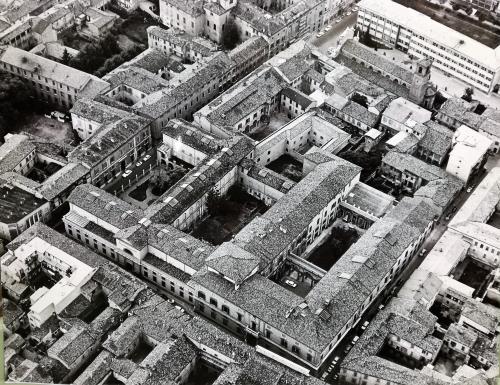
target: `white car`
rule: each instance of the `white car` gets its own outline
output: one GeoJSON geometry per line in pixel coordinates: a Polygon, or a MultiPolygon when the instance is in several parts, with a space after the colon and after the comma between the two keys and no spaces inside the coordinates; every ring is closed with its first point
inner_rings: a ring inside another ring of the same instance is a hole
{"type": "Polygon", "coordinates": [[[351,9],[355,12],[359,10],[359,7],[356,6],[351,9]]]}
{"type": "Polygon", "coordinates": [[[63,123],[65,122],[65,114],[62,113],[58,111],[55,111],[51,114],[53,118],[58,120],[59,121],[63,123]]]}
{"type": "Polygon", "coordinates": [[[321,31],[315,35],[317,36],[315,37],[319,38],[323,36],[325,34],[323,33],[325,32],[321,31]]]}
{"type": "Polygon", "coordinates": [[[332,26],[328,25],[330,26],[328,26],[323,30],[326,32],[330,31],[332,28],[332,26]]]}
{"type": "Polygon", "coordinates": [[[335,365],[336,365],[340,359],[340,358],[341,357],[337,356],[333,359],[332,364],[335,365]]]}
{"type": "Polygon", "coordinates": [[[297,285],[294,281],[288,279],[284,281],[285,283],[286,284],[294,288],[298,286],[297,285]]]}
{"type": "Polygon", "coordinates": [[[132,170],[127,169],[122,175],[123,178],[125,178],[129,176],[132,172],[132,170]]]}
{"type": "Polygon", "coordinates": [[[370,323],[369,321],[365,321],[362,326],[361,329],[364,330],[367,328],[370,323]]]}
{"type": "Polygon", "coordinates": [[[353,13],[349,11],[349,12],[346,13],[346,16],[349,16],[353,13]]]}
{"type": "Polygon", "coordinates": [[[354,346],[359,339],[359,336],[355,336],[351,342],[352,346],[353,344],[354,346]]]}
{"type": "Polygon", "coordinates": [[[184,309],[181,307],[177,305],[174,306],[174,307],[179,310],[182,312],[180,313],[184,313],[184,309]]]}
{"type": "Polygon", "coordinates": [[[467,188],[466,192],[467,190],[467,193],[470,193],[472,190],[473,189],[472,186],[468,188],[467,188]]]}
{"type": "Polygon", "coordinates": [[[136,166],[139,167],[143,164],[142,161],[140,161],[136,163],[136,166]]]}
{"type": "Polygon", "coordinates": [[[151,155],[146,155],[145,157],[144,155],[143,161],[146,161],[150,159],[151,157],[151,155]]]}
{"type": "Polygon", "coordinates": [[[335,20],[335,23],[338,23],[342,20],[339,18],[335,20]]]}

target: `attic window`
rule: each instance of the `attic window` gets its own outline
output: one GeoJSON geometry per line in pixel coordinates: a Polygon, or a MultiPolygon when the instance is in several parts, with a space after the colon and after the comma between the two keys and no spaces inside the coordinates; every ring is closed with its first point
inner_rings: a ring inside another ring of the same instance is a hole
{"type": "Polygon", "coordinates": [[[116,202],[112,201],[108,202],[105,206],[105,210],[111,210],[109,209],[113,206],[116,206],[117,204],[116,202]]]}
{"type": "Polygon", "coordinates": [[[352,274],[346,273],[344,272],[342,273],[337,277],[349,280],[352,276],[352,274]]]}
{"type": "Polygon", "coordinates": [[[360,255],[356,255],[350,260],[353,262],[361,263],[362,264],[366,262],[368,258],[368,257],[360,255]]]}
{"type": "Polygon", "coordinates": [[[221,151],[225,153],[226,153],[231,156],[233,155],[233,151],[226,147],[224,147],[221,151]]]}

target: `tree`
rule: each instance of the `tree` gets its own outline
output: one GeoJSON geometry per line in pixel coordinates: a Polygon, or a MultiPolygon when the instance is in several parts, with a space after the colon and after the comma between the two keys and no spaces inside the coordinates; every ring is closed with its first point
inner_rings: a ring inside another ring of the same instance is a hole
{"type": "Polygon", "coordinates": [[[61,63],[65,65],[69,65],[70,61],[72,57],[69,53],[66,47],[63,52],[62,58],[61,59],[61,63]]]}
{"type": "Polygon", "coordinates": [[[12,76],[6,72],[0,71],[0,143],[6,134],[12,131],[24,122],[24,118],[33,110],[33,98],[34,96],[31,88],[25,80],[12,76]]]}
{"type": "Polygon", "coordinates": [[[356,92],[352,95],[351,99],[352,101],[357,103],[361,105],[366,108],[368,108],[368,98],[364,95],[363,95],[356,92]]]}
{"type": "Polygon", "coordinates": [[[222,201],[223,199],[220,194],[220,193],[216,188],[212,188],[207,194],[206,205],[207,210],[210,215],[215,215],[219,212],[222,205],[222,201]]]}
{"type": "Polygon", "coordinates": [[[474,89],[471,87],[467,87],[464,92],[464,94],[462,97],[462,99],[468,102],[472,102],[473,98],[472,97],[474,93],[474,89]]]}
{"type": "Polygon", "coordinates": [[[382,153],[378,150],[374,150],[368,154],[361,152],[351,151],[347,151],[341,154],[342,158],[362,168],[361,177],[363,179],[367,177],[373,173],[377,169],[381,163],[382,157],[382,153]]]}
{"type": "Polygon", "coordinates": [[[222,40],[222,44],[225,49],[230,50],[236,47],[240,40],[238,28],[233,19],[229,19],[223,27],[222,40]]]}

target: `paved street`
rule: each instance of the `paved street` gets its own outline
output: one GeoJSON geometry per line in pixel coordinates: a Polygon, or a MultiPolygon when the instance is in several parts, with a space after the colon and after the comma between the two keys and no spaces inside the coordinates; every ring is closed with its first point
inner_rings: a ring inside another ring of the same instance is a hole
{"type": "Polygon", "coordinates": [[[357,12],[352,12],[349,16],[345,15],[344,16],[340,16],[341,20],[339,23],[333,22],[331,25],[332,29],[319,38],[316,38],[316,35],[313,36],[311,42],[316,46],[323,52],[326,53],[329,47],[335,45],[337,40],[344,30],[348,27],[356,25],[357,16],[357,12]]]}

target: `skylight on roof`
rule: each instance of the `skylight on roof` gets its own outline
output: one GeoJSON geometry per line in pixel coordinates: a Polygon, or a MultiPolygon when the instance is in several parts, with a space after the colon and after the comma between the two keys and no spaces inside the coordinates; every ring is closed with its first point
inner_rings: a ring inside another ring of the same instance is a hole
{"type": "Polygon", "coordinates": [[[349,280],[352,276],[351,274],[343,272],[344,273],[339,274],[339,276],[337,277],[349,280]]]}

